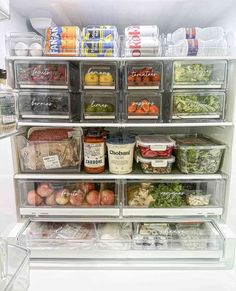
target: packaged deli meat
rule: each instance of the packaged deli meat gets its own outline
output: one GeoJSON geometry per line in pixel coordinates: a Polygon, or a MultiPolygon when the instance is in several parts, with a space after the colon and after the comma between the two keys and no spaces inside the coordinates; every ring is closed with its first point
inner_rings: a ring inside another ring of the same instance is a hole
{"type": "Polygon", "coordinates": [[[71,129],[53,128],[47,128],[43,129],[39,128],[33,128],[28,131],[28,138],[22,135],[17,137],[17,142],[20,164],[22,172],[38,171],[39,172],[47,170],[49,171],[58,170],[62,169],[63,171],[67,170],[74,171],[79,171],[81,163],[81,151],[82,129],[78,128],[75,130],[71,129]]]}

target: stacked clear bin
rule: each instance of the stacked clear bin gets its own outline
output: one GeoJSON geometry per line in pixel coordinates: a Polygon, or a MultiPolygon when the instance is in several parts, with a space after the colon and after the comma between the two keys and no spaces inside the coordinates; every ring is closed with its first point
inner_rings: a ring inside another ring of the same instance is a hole
{"type": "Polygon", "coordinates": [[[124,95],[125,93],[123,104],[124,120],[128,122],[138,122],[162,122],[162,104],[163,90],[162,92],[163,84],[163,66],[162,62],[126,61],[125,65],[124,82],[125,86],[124,95]]]}
{"type": "Polygon", "coordinates": [[[171,111],[167,112],[167,117],[170,122],[196,122],[219,121],[225,121],[226,93],[227,65],[227,61],[174,61],[171,69],[167,70],[168,73],[172,69],[172,79],[170,83],[170,88],[171,90],[167,107],[171,111]]]}
{"type": "Polygon", "coordinates": [[[19,98],[18,103],[20,120],[32,120],[37,121],[37,120],[49,122],[53,119],[56,121],[66,120],[70,121],[74,118],[79,118],[80,106],[80,100],[78,94],[79,87],[78,68],[66,61],[14,61],[15,81],[15,87],[19,89],[19,98]]]}
{"type": "Polygon", "coordinates": [[[117,62],[112,62],[107,61],[103,62],[80,62],[80,85],[82,92],[82,96],[81,117],[84,122],[92,122],[97,123],[98,121],[110,123],[111,122],[117,122],[119,119],[119,94],[118,71],[118,66],[117,62]]]}

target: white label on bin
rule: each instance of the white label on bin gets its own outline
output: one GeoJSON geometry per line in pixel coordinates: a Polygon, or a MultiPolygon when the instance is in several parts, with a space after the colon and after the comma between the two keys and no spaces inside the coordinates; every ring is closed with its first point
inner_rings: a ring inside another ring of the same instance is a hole
{"type": "Polygon", "coordinates": [[[167,147],[166,145],[151,145],[150,148],[151,150],[156,151],[164,151],[168,148],[167,147]]]}
{"type": "Polygon", "coordinates": [[[43,159],[44,165],[46,169],[50,169],[61,168],[61,165],[59,160],[58,155],[51,155],[53,156],[49,156],[43,157],[43,159]]]}
{"type": "Polygon", "coordinates": [[[155,161],[151,161],[152,168],[153,166],[154,168],[157,167],[167,167],[168,162],[165,160],[153,160],[155,161]]]}
{"type": "Polygon", "coordinates": [[[16,119],[14,115],[4,115],[2,121],[3,119],[3,124],[6,124],[15,122],[16,119]]]}

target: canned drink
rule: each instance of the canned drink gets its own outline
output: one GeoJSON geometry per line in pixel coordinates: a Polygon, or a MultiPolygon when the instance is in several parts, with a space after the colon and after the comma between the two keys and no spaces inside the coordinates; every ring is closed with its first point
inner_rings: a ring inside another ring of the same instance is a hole
{"type": "Polygon", "coordinates": [[[117,52],[117,43],[114,41],[109,42],[102,40],[96,41],[92,40],[88,41],[82,41],[81,44],[81,54],[82,56],[91,57],[109,57],[116,56],[117,52]]]}
{"type": "Polygon", "coordinates": [[[139,37],[157,38],[158,38],[159,34],[159,28],[155,25],[142,25],[140,26],[130,26],[125,28],[125,38],[128,39],[132,38],[131,39],[139,37]]]}
{"type": "Polygon", "coordinates": [[[80,31],[79,27],[75,26],[59,26],[55,27],[51,27],[46,29],[46,33],[45,34],[46,40],[53,39],[79,39],[80,37],[80,31]]]}
{"type": "Polygon", "coordinates": [[[104,40],[109,41],[116,40],[118,36],[117,29],[115,26],[106,25],[102,26],[94,26],[90,25],[88,26],[83,28],[82,33],[82,39],[85,40],[104,40]]]}
{"type": "Polygon", "coordinates": [[[45,55],[62,55],[60,56],[67,55],[71,55],[71,56],[80,54],[79,53],[79,41],[78,41],[75,39],[58,40],[54,40],[50,39],[45,42],[45,55]]]}
{"type": "Polygon", "coordinates": [[[159,48],[160,46],[160,41],[158,39],[148,38],[139,38],[138,36],[138,38],[126,40],[125,45],[125,47],[129,49],[138,48],[159,48]]]}
{"type": "Polygon", "coordinates": [[[145,49],[138,48],[134,48],[132,49],[126,49],[125,52],[125,56],[128,57],[147,57],[160,56],[160,52],[161,52],[160,48],[143,48],[145,49]]]}

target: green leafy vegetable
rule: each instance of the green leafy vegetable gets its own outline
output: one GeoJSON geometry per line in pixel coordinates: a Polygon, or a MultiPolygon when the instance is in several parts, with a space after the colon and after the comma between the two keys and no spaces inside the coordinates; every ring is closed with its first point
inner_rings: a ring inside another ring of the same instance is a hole
{"type": "Polygon", "coordinates": [[[201,82],[206,83],[210,81],[212,73],[212,69],[211,66],[207,65],[199,64],[191,64],[187,65],[183,64],[175,64],[174,73],[174,78],[175,82],[193,82],[197,83],[201,82]]]}

